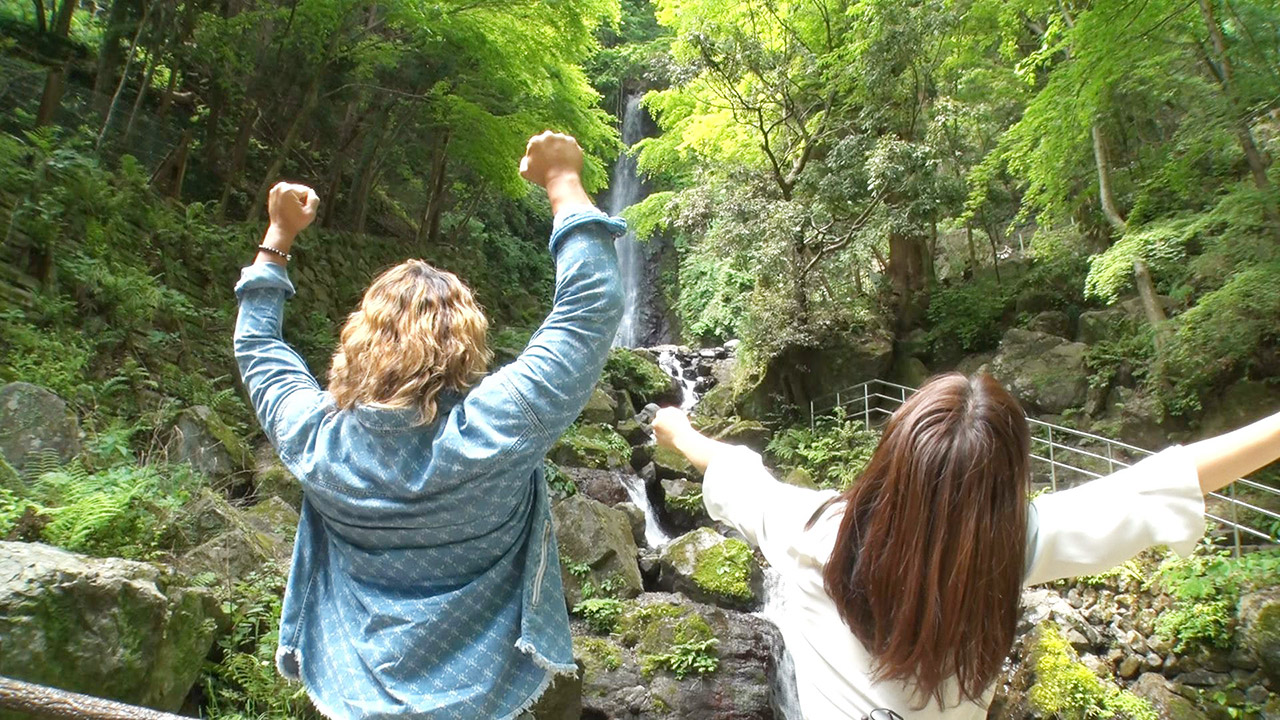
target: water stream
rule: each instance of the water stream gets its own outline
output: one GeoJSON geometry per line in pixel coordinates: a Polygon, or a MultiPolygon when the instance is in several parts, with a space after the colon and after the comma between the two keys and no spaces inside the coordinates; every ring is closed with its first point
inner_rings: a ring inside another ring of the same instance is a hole
{"type": "MultiPolygon", "coordinates": [[[[615,346],[634,347],[640,342],[642,330],[641,325],[640,288],[644,275],[645,252],[632,230],[615,241],[623,283],[625,299],[625,313],[614,341],[615,346]]],[[[637,171],[635,158],[625,151],[619,155],[612,170],[610,187],[605,205],[609,214],[618,215],[624,210],[644,199],[647,193],[637,171]]],[[[623,143],[628,149],[643,138],[645,112],[641,104],[641,95],[628,96],[622,122],[621,137],[623,143]]]]}
{"type": "MultiPolygon", "coordinates": [[[[793,659],[781,640],[772,651],[778,653],[771,692],[771,700],[776,720],[802,720],[793,659]]],[[[644,480],[632,474],[624,473],[619,477],[632,501],[644,511],[646,524],[645,535],[648,546],[657,549],[674,539],[659,527],[655,512],[649,501],[644,480]]],[[[780,628],[786,611],[786,602],[781,573],[771,567],[763,569],[762,608],[754,614],[780,628]]],[[[652,348],[657,351],[660,367],[679,382],[683,392],[681,406],[686,411],[692,409],[698,400],[694,390],[695,381],[685,377],[696,373],[689,373],[675,347],[652,348]]]]}

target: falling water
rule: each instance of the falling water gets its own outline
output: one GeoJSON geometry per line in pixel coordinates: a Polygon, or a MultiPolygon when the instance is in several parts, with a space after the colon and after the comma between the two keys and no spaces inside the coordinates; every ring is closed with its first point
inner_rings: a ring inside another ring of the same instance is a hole
{"type": "Polygon", "coordinates": [[[696,381],[687,377],[676,351],[673,347],[653,348],[658,351],[658,362],[660,367],[678,382],[682,392],[680,407],[686,411],[691,410],[696,403],[698,398],[695,392],[696,381]]]}
{"type": "MultiPolygon", "coordinates": [[[[775,720],[802,720],[798,696],[793,659],[783,642],[774,650],[777,654],[775,671],[772,683],[771,701],[775,712],[775,720]]],[[[755,614],[780,628],[786,609],[785,594],[782,575],[775,569],[767,567],[764,571],[763,603],[761,610],[755,614]]]]}
{"type": "Polygon", "coordinates": [[[666,545],[673,538],[662,529],[658,522],[656,513],[649,500],[645,482],[642,478],[630,473],[617,473],[616,475],[626,491],[631,501],[643,511],[645,519],[645,537],[646,543],[650,548],[659,549],[666,545]]]}
{"type": "MultiPolygon", "coordinates": [[[[633,231],[629,231],[615,241],[625,294],[625,313],[614,342],[618,346],[633,347],[639,344],[642,330],[640,326],[640,287],[644,274],[644,256],[642,248],[633,231]]],[[[613,169],[606,207],[610,215],[617,215],[627,208],[641,201],[647,193],[637,173],[636,160],[626,151],[619,155],[613,169]]],[[[640,95],[631,95],[626,101],[621,133],[623,144],[629,148],[643,138],[645,110],[640,105],[640,95]]]]}

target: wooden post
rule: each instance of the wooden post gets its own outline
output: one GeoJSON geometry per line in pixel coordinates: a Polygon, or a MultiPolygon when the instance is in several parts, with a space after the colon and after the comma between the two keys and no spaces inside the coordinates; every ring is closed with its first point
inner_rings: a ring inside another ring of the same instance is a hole
{"type": "Polygon", "coordinates": [[[0,710],[9,710],[27,714],[34,718],[106,720],[188,720],[182,716],[35,684],[0,676],[0,710]]]}

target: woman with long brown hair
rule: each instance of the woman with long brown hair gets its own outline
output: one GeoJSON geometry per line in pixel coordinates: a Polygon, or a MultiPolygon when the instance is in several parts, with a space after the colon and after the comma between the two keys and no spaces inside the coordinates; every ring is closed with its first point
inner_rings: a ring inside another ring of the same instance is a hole
{"type": "Polygon", "coordinates": [[[661,409],[653,425],[660,444],[679,450],[706,473],[702,491],[710,515],[738,529],[782,575],[787,611],[780,629],[794,659],[801,705],[806,719],[860,718],[875,708],[889,708],[913,720],[984,719],[994,683],[1015,639],[1022,586],[1104,571],[1148,547],[1162,544],[1186,555],[1204,533],[1204,495],[1280,458],[1280,413],[1219,437],[1168,449],[1116,474],[1027,503],[1031,439],[1025,415],[1016,400],[989,375],[947,374],[933,379],[893,414],[865,471],[847,492],[809,490],[776,482],[755,452],[710,440],[693,429],[682,411],[661,409]]]}

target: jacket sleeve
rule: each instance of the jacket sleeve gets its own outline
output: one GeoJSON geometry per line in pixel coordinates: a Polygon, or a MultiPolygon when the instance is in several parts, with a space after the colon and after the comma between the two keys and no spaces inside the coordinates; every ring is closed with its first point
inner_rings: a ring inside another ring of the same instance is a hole
{"type": "Polygon", "coordinates": [[[248,391],[251,403],[264,431],[286,464],[292,466],[295,461],[301,460],[312,443],[324,411],[324,394],[305,362],[282,338],[283,302],[294,294],[294,289],[283,266],[272,263],[258,263],[244,268],[235,289],[239,307],[234,336],[234,351],[241,377],[248,391]]]}
{"type": "Polygon", "coordinates": [[[1032,504],[1028,539],[1030,554],[1025,582],[1030,585],[1066,577],[1097,574],[1120,564],[1150,546],[1167,545],[1184,556],[1192,551],[1205,531],[1205,505],[1195,466],[1182,447],[1177,445],[1121,471],[1074,488],[1038,497],[1032,504]]]}
{"type": "Polygon", "coordinates": [[[518,358],[486,379],[465,397],[461,410],[450,419],[459,442],[448,444],[464,453],[463,461],[525,458],[543,455],[558,436],[577,418],[599,378],[623,313],[623,295],[613,238],[625,231],[625,224],[591,207],[561,213],[556,219],[549,245],[557,266],[553,309],[518,358]]]}

